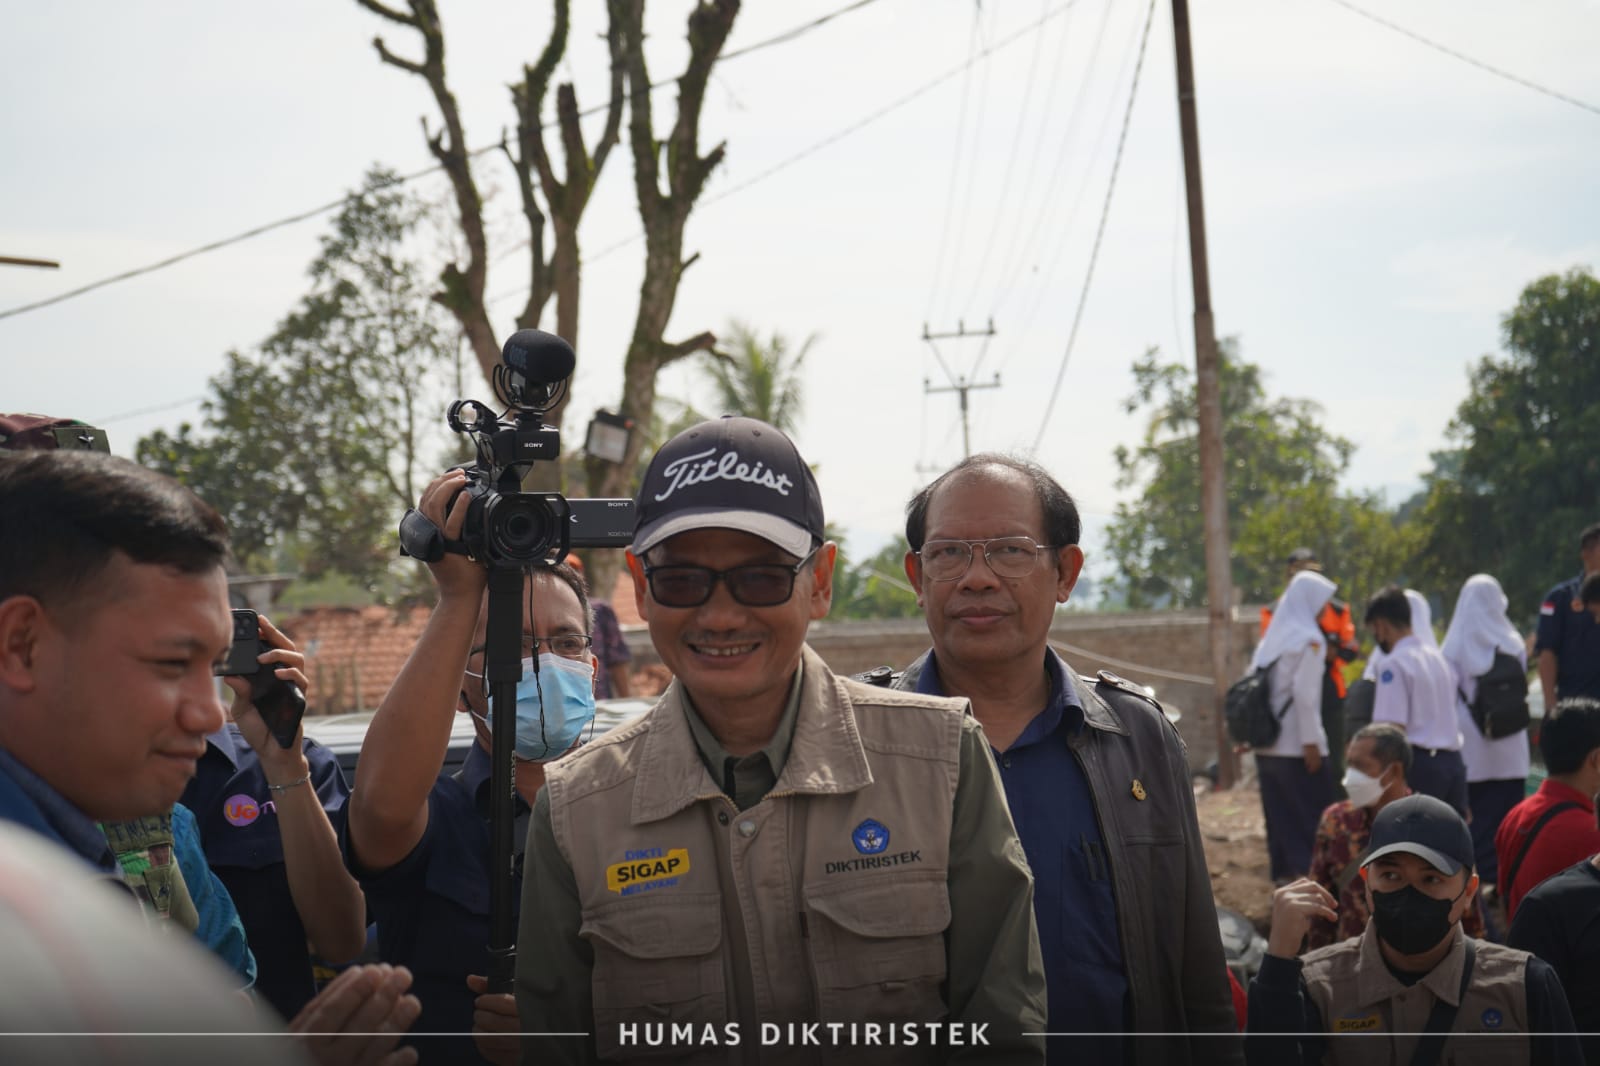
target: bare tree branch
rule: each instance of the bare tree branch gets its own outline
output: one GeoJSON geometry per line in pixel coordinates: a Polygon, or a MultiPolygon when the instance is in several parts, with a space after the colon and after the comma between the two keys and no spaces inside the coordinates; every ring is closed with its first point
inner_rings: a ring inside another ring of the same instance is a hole
{"type": "Polygon", "coordinates": [[[677,343],[663,343],[660,347],[659,365],[663,367],[698,352],[707,351],[715,352],[717,339],[713,333],[706,331],[688,339],[677,343]]]}
{"type": "Polygon", "coordinates": [[[416,23],[414,18],[405,15],[381,3],[377,0],[356,0],[360,5],[370,11],[398,24],[415,27],[416,23]]]}
{"type": "Polygon", "coordinates": [[[373,42],[382,61],[424,79],[431,90],[443,124],[439,134],[429,135],[425,118],[422,126],[430,149],[451,180],[459,221],[468,252],[466,265],[450,264],[441,274],[441,289],[433,298],[452,312],[464,331],[487,380],[499,361],[499,346],[489,323],[484,298],[487,270],[487,245],[482,215],[482,201],[473,179],[459,109],[446,80],[443,31],[436,0],[407,0],[410,16],[377,0],[357,0],[363,7],[388,20],[417,30],[424,48],[424,58],[420,63],[401,58],[389,51],[380,37],[373,42]]]}
{"type": "Polygon", "coordinates": [[[373,44],[380,58],[383,62],[401,69],[418,76],[426,76],[425,70],[422,64],[409,61],[390,52],[381,37],[374,37],[373,44]]]}

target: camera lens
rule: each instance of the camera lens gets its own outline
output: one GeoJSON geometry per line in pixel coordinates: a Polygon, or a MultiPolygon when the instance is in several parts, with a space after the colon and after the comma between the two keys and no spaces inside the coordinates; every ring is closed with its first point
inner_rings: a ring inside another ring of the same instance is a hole
{"type": "Polygon", "coordinates": [[[556,518],[545,499],[538,494],[500,494],[491,504],[485,517],[485,530],[491,553],[495,557],[514,562],[529,562],[542,558],[559,539],[556,518]]]}

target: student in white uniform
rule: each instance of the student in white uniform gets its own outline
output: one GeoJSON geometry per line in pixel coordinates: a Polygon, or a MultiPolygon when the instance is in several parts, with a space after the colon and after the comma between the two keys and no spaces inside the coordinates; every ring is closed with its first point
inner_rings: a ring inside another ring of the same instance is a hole
{"type": "MultiPolygon", "coordinates": [[[[1420,642],[1433,647],[1439,646],[1431,625],[1431,608],[1426,598],[1418,590],[1407,588],[1404,592],[1405,597],[1412,610],[1412,632],[1420,642]]],[[[1368,659],[1362,674],[1363,678],[1376,683],[1383,663],[1388,656],[1381,646],[1374,648],[1368,659]]]]}
{"type": "Polygon", "coordinates": [[[1325,671],[1325,639],[1317,617],[1336,589],[1333,582],[1315,571],[1303,570],[1292,577],[1253,656],[1252,669],[1268,668],[1270,703],[1282,726],[1273,746],[1255,751],[1268,840],[1271,876],[1280,885],[1308,873],[1320,812],[1334,799],[1334,783],[1327,759],[1328,747],[1321,719],[1322,678],[1325,671]]]}
{"type": "Polygon", "coordinates": [[[1466,768],[1471,818],[1469,826],[1474,840],[1479,875],[1485,885],[1495,885],[1499,873],[1494,834],[1508,811],[1524,798],[1531,753],[1525,729],[1497,739],[1486,739],[1471,714],[1470,703],[1477,696],[1478,679],[1490,670],[1497,652],[1513,656],[1526,670],[1526,645],[1507,617],[1508,599],[1497,580],[1486,573],[1471,576],[1462,587],[1441,651],[1454,672],[1458,691],[1456,702],[1458,726],[1463,738],[1462,755],[1466,768]]]}
{"type": "Polygon", "coordinates": [[[1466,770],[1460,751],[1462,739],[1456,716],[1456,677],[1438,648],[1414,634],[1412,606],[1401,588],[1389,585],[1373,596],[1368,605],[1365,620],[1386,657],[1377,670],[1373,722],[1391,722],[1405,731],[1413,749],[1413,764],[1407,779],[1414,790],[1449,802],[1465,819],[1468,809],[1466,770]]]}

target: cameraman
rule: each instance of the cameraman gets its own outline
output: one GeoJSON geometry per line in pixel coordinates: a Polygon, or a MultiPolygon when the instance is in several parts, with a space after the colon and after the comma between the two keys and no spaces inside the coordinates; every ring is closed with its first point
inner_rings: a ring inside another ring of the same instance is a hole
{"type": "MultiPolygon", "coordinates": [[[[379,933],[381,959],[411,968],[422,1007],[417,1032],[473,1034],[478,1053],[494,1062],[515,1062],[519,1054],[517,1009],[511,994],[487,994],[490,885],[489,787],[492,751],[483,663],[487,618],[487,568],[463,555],[448,553],[429,565],[440,596],[422,635],[371,722],[358,763],[343,840],[345,859],[364,887],[379,933]],[[455,713],[472,714],[478,738],[459,773],[441,776],[455,713]]],[[[526,817],[544,778],[544,762],[572,748],[594,716],[593,680],[598,663],[590,651],[591,617],[587,589],[569,565],[533,570],[525,580],[522,618],[524,679],[518,690],[515,778],[517,818],[514,899],[519,898],[526,817]],[[533,657],[541,660],[537,685],[529,669],[533,657]]],[[[451,541],[461,540],[469,504],[466,473],[458,468],[439,476],[424,490],[417,509],[451,541]]],[[[472,1058],[465,1040],[442,1050],[451,1062],[472,1058]]]]}

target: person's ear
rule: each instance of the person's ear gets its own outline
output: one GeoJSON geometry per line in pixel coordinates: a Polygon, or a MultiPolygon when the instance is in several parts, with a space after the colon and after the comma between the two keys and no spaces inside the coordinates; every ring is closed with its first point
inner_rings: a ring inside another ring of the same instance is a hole
{"type": "Polygon", "coordinates": [[[917,552],[908,549],[905,554],[903,563],[905,573],[911,585],[915,595],[918,608],[925,607],[924,598],[922,576],[921,557],[917,552]]]}
{"type": "Polygon", "coordinates": [[[811,566],[812,574],[808,589],[810,596],[810,619],[817,620],[826,617],[831,607],[833,586],[832,577],[837,555],[837,543],[829,541],[823,544],[814,555],[811,566]]]}
{"type": "Polygon", "coordinates": [[[1480,879],[1477,874],[1473,873],[1468,878],[1461,895],[1452,908],[1452,920],[1457,921],[1462,919],[1467,911],[1473,904],[1475,894],[1480,884],[1480,879]]]}
{"type": "Polygon", "coordinates": [[[15,595],[0,602],[0,683],[18,692],[33,692],[38,684],[36,669],[40,642],[48,622],[42,604],[30,595],[15,595]]]}
{"type": "Polygon", "coordinates": [[[1066,545],[1057,549],[1058,572],[1057,593],[1057,602],[1063,603],[1067,602],[1081,572],[1085,560],[1084,553],[1078,545],[1066,545]]]}
{"type": "Polygon", "coordinates": [[[644,573],[642,561],[630,550],[625,550],[624,559],[633,582],[636,605],[636,609],[643,618],[648,619],[648,583],[644,573]]]}

